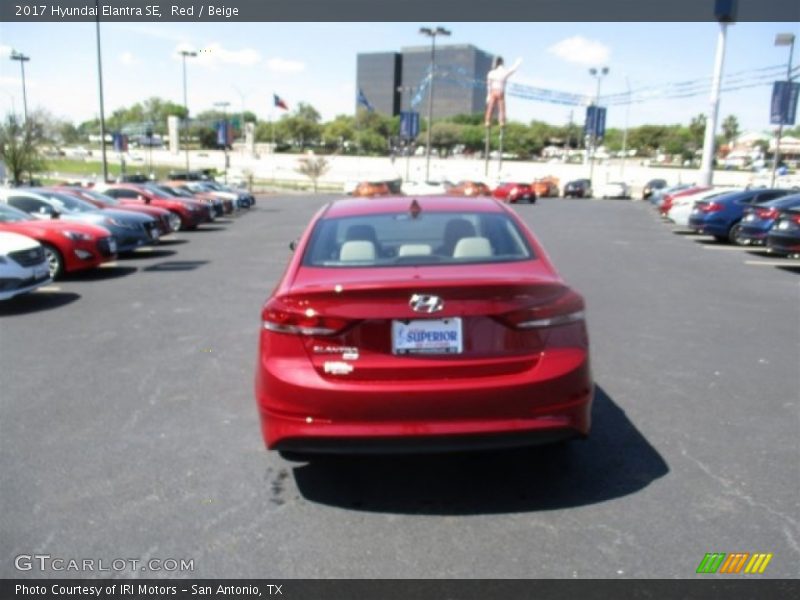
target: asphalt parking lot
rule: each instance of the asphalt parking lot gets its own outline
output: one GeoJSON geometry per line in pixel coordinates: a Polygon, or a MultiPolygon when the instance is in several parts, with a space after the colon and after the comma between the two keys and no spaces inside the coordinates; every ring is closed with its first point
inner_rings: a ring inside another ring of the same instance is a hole
{"type": "Polygon", "coordinates": [[[682,235],[662,223],[645,202],[546,199],[517,209],[536,232],[565,278],[586,296],[596,385],[593,436],[562,453],[548,448],[436,457],[332,458],[308,464],[287,462],[263,448],[252,391],[260,306],[284,269],[291,242],[326,198],[296,195],[266,197],[248,214],[180,235],[156,248],[0,306],[0,577],[89,576],[93,573],[16,571],[14,557],[38,552],[68,559],[193,559],[192,572],[147,572],[145,576],[237,577],[478,578],[596,577],[691,578],[706,552],[766,552],[774,555],[763,577],[796,577],[800,552],[800,420],[798,413],[800,382],[800,261],[777,261],[757,251],[711,244],[711,238],[682,235]]]}

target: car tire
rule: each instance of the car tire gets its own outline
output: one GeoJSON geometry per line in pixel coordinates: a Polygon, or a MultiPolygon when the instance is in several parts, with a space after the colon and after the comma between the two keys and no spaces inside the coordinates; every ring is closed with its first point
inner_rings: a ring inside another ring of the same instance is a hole
{"type": "Polygon", "coordinates": [[[739,234],[741,230],[741,223],[736,221],[731,227],[728,234],[728,241],[733,244],[744,245],[743,242],[739,242],[739,234]]]}
{"type": "Polygon", "coordinates": [[[58,249],[51,245],[46,243],[42,243],[46,259],[48,263],[51,278],[55,280],[61,276],[64,272],[64,261],[62,256],[58,249]]]}

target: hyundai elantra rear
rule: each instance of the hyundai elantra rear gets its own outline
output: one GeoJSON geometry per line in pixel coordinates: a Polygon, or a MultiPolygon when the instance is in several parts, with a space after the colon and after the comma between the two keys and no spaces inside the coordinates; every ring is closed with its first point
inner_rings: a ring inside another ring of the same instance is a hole
{"type": "Polygon", "coordinates": [[[301,453],[419,452],[517,446],[556,441],[589,434],[593,390],[583,298],[563,282],[534,236],[513,210],[489,198],[429,197],[415,198],[354,199],[335,202],[321,209],[300,239],[284,275],[263,308],[255,391],[267,448],[301,453]]]}

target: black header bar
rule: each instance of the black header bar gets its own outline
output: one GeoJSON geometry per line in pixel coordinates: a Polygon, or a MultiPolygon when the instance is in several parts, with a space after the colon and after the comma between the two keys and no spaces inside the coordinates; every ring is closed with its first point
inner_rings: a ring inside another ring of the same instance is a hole
{"type": "MultiPolygon", "coordinates": [[[[717,0],[490,0],[324,0],[100,0],[1,0],[0,5],[0,22],[59,22],[104,20],[122,22],[354,22],[493,22],[514,21],[547,22],[690,22],[716,21],[717,0]]],[[[744,22],[769,21],[800,22],[800,3],[796,0],[737,0],[735,20],[744,22]]]]}

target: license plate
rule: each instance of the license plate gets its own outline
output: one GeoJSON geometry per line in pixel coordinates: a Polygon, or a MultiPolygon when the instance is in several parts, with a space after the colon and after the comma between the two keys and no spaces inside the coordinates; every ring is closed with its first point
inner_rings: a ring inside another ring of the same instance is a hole
{"type": "Polygon", "coordinates": [[[463,335],[461,318],[451,318],[449,319],[431,319],[402,321],[396,320],[392,322],[392,346],[394,354],[460,354],[463,350],[463,335]]]}
{"type": "Polygon", "coordinates": [[[117,252],[117,245],[116,240],[112,238],[109,242],[109,249],[112,254],[117,252]]]}
{"type": "Polygon", "coordinates": [[[755,214],[749,214],[742,220],[745,222],[751,222],[757,220],[757,218],[755,214]]]}
{"type": "Polygon", "coordinates": [[[786,220],[781,220],[776,224],[775,228],[779,230],[788,230],[790,227],[790,221],[786,220]]]}
{"type": "Polygon", "coordinates": [[[158,240],[160,236],[160,233],[158,229],[154,227],[151,231],[151,238],[154,240],[158,240]]]}

